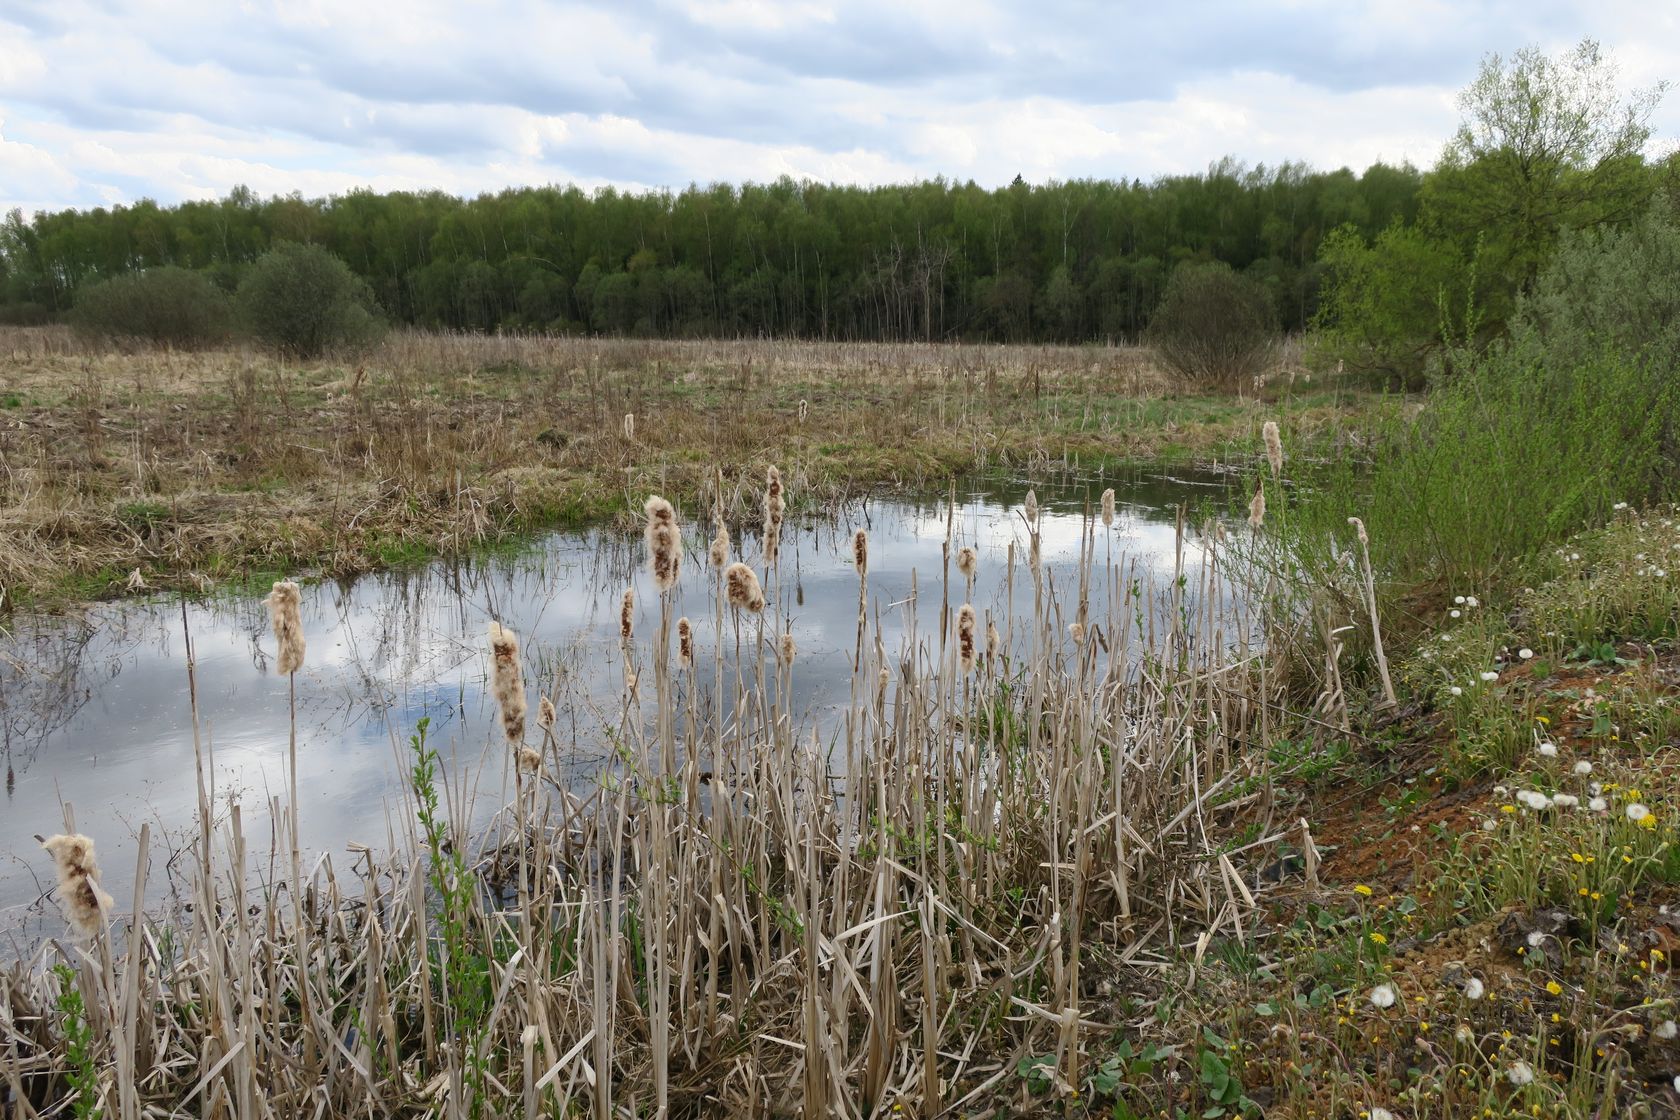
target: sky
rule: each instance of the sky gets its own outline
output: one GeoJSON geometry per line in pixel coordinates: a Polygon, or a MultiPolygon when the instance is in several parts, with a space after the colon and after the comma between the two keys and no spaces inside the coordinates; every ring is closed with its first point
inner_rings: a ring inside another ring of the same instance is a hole
{"type": "MultiPolygon", "coordinates": [[[[1680,3],[1675,0],[864,0],[580,0],[0,0],[0,212],[221,197],[241,183],[261,194],[437,189],[466,196],[511,186],[562,183],[636,190],[790,177],[844,183],[902,182],[939,175],[995,187],[1013,179],[1142,178],[1199,172],[1226,155],[1251,164],[1297,160],[1325,169],[1384,161],[1432,165],[1459,120],[1456,98],[1486,55],[1531,45],[1558,52],[1589,36],[1610,50],[1629,89],[1680,76],[1680,3]]],[[[1680,136],[1680,92],[1670,92],[1653,119],[1658,139],[1680,136]]]]}

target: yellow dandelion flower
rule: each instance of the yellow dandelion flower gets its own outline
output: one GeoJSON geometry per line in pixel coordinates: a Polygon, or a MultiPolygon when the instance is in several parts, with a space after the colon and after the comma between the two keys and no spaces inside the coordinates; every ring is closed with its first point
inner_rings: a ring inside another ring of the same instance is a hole
{"type": "Polygon", "coordinates": [[[1373,892],[1372,888],[1363,884],[1359,884],[1353,887],[1354,892],[1363,896],[1368,897],[1372,896],[1373,892]]]}
{"type": "Polygon", "coordinates": [[[1546,983],[1546,989],[1551,995],[1556,996],[1561,995],[1563,990],[1561,984],[1554,980],[1546,983]]]}

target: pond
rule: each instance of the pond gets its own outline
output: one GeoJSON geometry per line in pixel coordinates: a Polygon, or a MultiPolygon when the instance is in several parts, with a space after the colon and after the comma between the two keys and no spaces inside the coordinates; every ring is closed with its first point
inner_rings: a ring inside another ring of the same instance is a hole
{"type": "MultiPolygon", "coordinates": [[[[592,783],[612,761],[603,730],[620,720],[623,684],[618,612],[625,587],[635,587],[635,631],[643,645],[658,629],[659,603],[645,569],[641,535],[599,529],[549,534],[518,551],[303,586],[307,658],[296,682],[300,811],[304,844],[339,859],[350,845],[389,849],[390,815],[406,812],[407,738],[424,715],[457,792],[480,823],[508,798],[512,783],[488,680],[487,623],[496,617],[521,637],[533,717],[538,694],[555,698],[566,783],[592,783]]],[[[275,673],[267,610],[260,598],[215,595],[197,600],[124,601],[66,615],[11,617],[0,628],[0,729],[6,784],[0,818],[0,935],[22,944],[58,930],[50,862],[34,838],[64,830],[64,804],[98,844],[105,886],[128,909],[140,826],[149,821],[154,841],[178,851],[190,842],[198,800],[187,652],[194,660],[200,733],[219,817],[237,800],[255,865],[269,847],[271,808],[287,799],[288,681],[275,673]]],[[[915,632],[937,638],[949,501],[942,493],[919,498],[873,497],[807,517],[790,514],[781,549],[780,601],[797,647],[794,710],[819,729],[848,704],[857,620],[857,581],[849,550],[853,528],[870,533],[869,592],[887,650],[902,648],[911,622],[913,580],[922,601],[915,632]]],[[[1106,478],[1069,476],[1038,488],[1043,561],[1062,602],[1072,602],[1087,513],[1105,485],[1117,488],[1119,518],[1111,531],[1097,523],[1096,560],[1164,588],[1175,569],[1178,505],[1225,501],[1228,475],[1142,472],[1106,478]]],[[[1025,556],[1024,479],[987,479],[958,485],[952,546],[973,545],[981,558],[973,604],[1004,628],[1011,603],[1005,572],[1010,546],[1025,556]]],[[[680,513],[687,550],[674,612],[695,618],[697,663],[712,665],[714,576],[704,563],[711,525],[686,509],[680,513]]],[[[757,560],[757,534],[732,524],[738,558],[757,560]]],[[[164,848],[155,848],[149,888],[155,896],[167,881],[164,848]]],[[[1187,575],[1199,570],[1203,550],[1187,531],[1182,555],[1187,575]]],[[[1013,607],[1031,611],[1031,583],[1018,566],[1013,607]]],[[[1092,617],[1107,612],[1105,588],[1091,587],[1092,617]]],[[[951,604],[961,600],[961,579],[952,571],[951,604]]]]}

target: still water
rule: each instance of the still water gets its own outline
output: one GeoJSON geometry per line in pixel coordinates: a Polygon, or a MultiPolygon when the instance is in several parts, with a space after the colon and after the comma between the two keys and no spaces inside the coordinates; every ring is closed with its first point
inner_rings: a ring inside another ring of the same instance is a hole
{"type": "MultiPolygon", "coordinates": [[[[475,790],[474,813],[481,820],[503,802],[512,784],[488,682],[487,622],[497,617],[522,638],[533,723],[539,693],[556,698],[566,783],[591,783],[609,762],[602,729],[620,721],[624,669],[619,640],[620,596],[634,586],[641,661],[660,617],[639,534],[596,530],[549,535],[518,552],[303,586],[306,663],[296,679],[301,830],[308,848],[343,861],[349,845],[388,848],[388,813],[402,812],[408,736],[423,715],[458,790],[475,790]]],[[[0,725],[7,783],[0,805],[0,937],[20,944],[56,930],[49,861],[33,837],[63,831],[67,803],[79,828],[97,840],[106,885],[124,911],[130,906],[138,832],[149,821],[154,842],[178,850],[189,844],[198,800],[187,662],[188,640],[195,664],[200,733],[220,817],[238,801],[255,863],[269,846],[271,799],[286,800],[289,684],[273,670],[273,642],[262,600],[219,595],[195,601],[129,601],[60,616],[14,617],[0,622],[0,725]]],[[[780,601],[797,645],[795,709],[818,727],[848,702],[857,613],[857,578],[850,559],[850,533],[860,526],[870,533],[869,589],[887,650],[902,650],[909,628],[912,579],[920,585],[919,637],[937,634],[949,501],[937,496],[869,498],[813,518],[790,515],[782,544],[780,601]]],[[[1097,524],[1096,554],[1164,586],[1175,565],[1177,507],[1225,499],[1224,475],[1152,472],[1038,485],[1043,560],[1063,602],[1072,603],[1086,511],[1105,485],[1116,487],[1120,515],[1112,531],[1097,524]]],[[[1020,512],[1028,481],[992,479],[958,486],[953,548],[973,544],[981,558],[974,603],[1003,627],[1009,606],[1004,570],[1011,543],[1024,558],[1027,534],[1020,512]]],[[[696,622],[696,660],[710,676],[714,578],[704,565],[710,523],[680,510],[687,550],[674,611],[696,622]]],[[[732,524],[738,558],[757,560],[759,540],[732,524]]],[[[156,847],[149,893],[164,890],[167,850],[156,847]]],[[[1018,569],[1014,605],[1031,613],[1030,580],[1018,569]]],[[[1191,576],[1200,568],[1201,547],[1187,534],[1184,563],[1191,576]]],[[[1107,612],[1102,587],[1092,586],[1092,616],[1107,612]]]]}

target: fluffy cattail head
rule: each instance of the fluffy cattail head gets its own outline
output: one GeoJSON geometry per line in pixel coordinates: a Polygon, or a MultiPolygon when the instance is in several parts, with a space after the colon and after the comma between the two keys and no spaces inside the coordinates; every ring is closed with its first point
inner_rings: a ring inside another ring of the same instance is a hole
{"type": "Polygon", "coordinates": [[[976,664],[976,615],[972,605],[965,603],[960,607],[956,617],[959,662],[963,672],[972,672],[976,664]]]}
{"type": "Polygon", "coordinates": [[[523,683],[518,639],[513,632],[493,620],[488,627],[489,642],[492,654],[492,694],[497,704],[505,736],[511,743],[521,743],[524,737],[527,706],[523,683]]]}
{"type": "Polygon", "coordinates": [[[659,592],[669,591],[677,583],[683,553],[680,529],[677,524],[674,511],[670,503],[662,497],[655,495],[648,498],[644,506],[647,519],[645,533],[649,568],[659,592]]]}
{"type": "Polygon", "coordinates": [[[624,438],[628,441],[633,441],[635,437],[635,418],[634,413],[626,413],[623,419],[622,425],[624,438]]]}
{"type": "Polygon", "coordinates": [[[1254,496],[1249,504],[1249,514],[1248,521],[1252,529],[1259,529],[1263,524],[1266,511],[1266,504],[1263,486],[1257,486],[1254,496]]]}
{"type": "Polygon", "coordinates": [[[1024,503],[1024,512],[1025,518],[1029,525],[1036,526],[1038,521],[1039,508],[1035,490],[1029,488],[1024,503]]]}
{"type": "Polygon", "coordinates": [[[289,676],[303,666],[305,643],[301,620],[301,596],[299,586],[293,581],[280,581],[274,583],[267,602],[278,649],[277,668],[281,676],[289,676]]]}
{"type": "Polygon", "coordinates": [[[530,746],[522,746],[517,753],[517,764],[519,771],[523,773],[534,774],[540,772],[542,768],[542,756],[540,752],[530,746]]]}
{"type": "Polygon", "coordinates": [[[1101,496],[1101,518],[1104,525],[1111,528],[1114,524],[1116,517],[1115,492],[1111,487],[1104,490],[1101,496]]]}
{"type": "Polygon", "coordinates": [[[710,546],[709,557],[711,564],[715,567],[722,568],[729,562],[730,548],[730,537],[726,523],[720,513],[714,518],[715,534],[710,546]]]}
{"type": "Polygon", "coordinates": [[[724,576],[727,602],[736,609],[757,613],[764,608],[765,602],[757,577],[752,568],[742,562],[735,562],[726,569],[724,576]]]}
{"type": "Polygon", "coordinates": [[[679,648],[679,663],[685,667],[692,667],[694,662],[693,629],[689,619],[685,616],[678,620],[677,628],[679,648]]]}
{"type": "Polygon", "coordinates": [[[860,577],[867,575],[868,561],[868,539],[866,530],[860,528],[855,531],[852,542],[852,556],[854,566],[860,577]]]}
{"type": "Polygon", "coordinates": [[[1348,523],[1354,527],[1356,531],[1357,537],[1362,546],[1368,546],[1369,541],[1366,529],[1361,518],[1357,517],[1348,517],[1348,523]]]}
{"type": "Polygon", "coordinates": [[[959,572],[967,579],[972,579],[976,573],[978,560],[976,550],[971,546],[964,546],[958,550],[956,557],[956,566],[959,572]]]}
{"type": "Polygon", "coordinates": [[[780,656],[784,665],[792,666],[797,654],[797,647],[791,632],[784,632],[780,640],[780,656]]]}
{"type": "Polygon", "coordinates": [[[1002,645],[1001,636],[994,623],[988,620],[987,629],[987,652],[988,658],[996,657],[999,653],[1002,645]]]}
{"type": "Polygon", "coordinates": [[[1279,477],[1283,463],[1283,449],[1278,425],[1276,421],[1267,421],[1263,426],[1263,437],[1265,445],[1267,458],[1274,478],[1279,477]]]}
{"type": "Polygon", "coordinates": [[[808,414],[808,402],[804,399],[800,399],[798,407],[798,421],[802,424],[806,421],[808,414]]]}
{"type": "Polygon", "coordinates": [[[764,500],[764,512],[763,531],[765,560],[767,564],[775,564],[779,551],[779,538],[784,518],[785,506],[784,489],[779,469],[773,465],[767,468],[767,482],[764,500]]]}
{"type": "Polygon", "coordinates": [[[1076,644],[1083,644],[1085,636],[1085,627],[1081,623],[1076,621],[1069,625],[1069,634],[1072,640],[1076,644]]]}
{"type": "Polygon", "coordinates": [[[546,696],[541,696],[539,700],[538,719],[539,726],[545,729],[552,729],[557,720],[557,712],[551,700],[546,696]]]}
{"type": "Polygon", "coordinates": [[[77,937],[91,938],[97,935],[115,902],[100,886],[94,843],[89,837],[79,834],[59,834],[48,838],[42,845],[51,856],[54,862],[60,905],[67,922],[77,937]]]}
{"type": "Polygon", "coordinates": [[[621,599],[620,624],[620,631],[621,641],[628,642],[632,636],[635,601],[633,588],[626,588],[621,599]]]}

